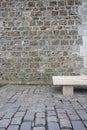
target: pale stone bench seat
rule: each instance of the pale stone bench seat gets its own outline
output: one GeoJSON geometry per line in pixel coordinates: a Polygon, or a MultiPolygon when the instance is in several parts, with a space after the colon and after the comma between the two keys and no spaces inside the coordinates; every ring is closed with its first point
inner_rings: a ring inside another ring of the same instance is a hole
{"type": "Polygon", "coordinates": [[[53,81],[53,85],[62,85],[63,87],[63,95],[73,95],[73,89],[74,85],[87,85],[87,76],[54,76],[52,77],[53,81]]]}

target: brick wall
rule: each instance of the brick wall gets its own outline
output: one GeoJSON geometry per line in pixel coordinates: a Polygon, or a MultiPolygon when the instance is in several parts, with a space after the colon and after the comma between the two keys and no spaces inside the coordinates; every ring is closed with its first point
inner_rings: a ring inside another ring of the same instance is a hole
{"type": "Polygon", "coordinates": [[[81,17],[79,14],[79,8],[82,4],[81,0],[0,0],[0,79],[4,80],[13,81],[19,81],[23,80],[28,81],[51,81],[52,75],[79,75],[80,71],[83,66],[83,58],[80,54],[80,47],[83,43],[82,38],[78,31],[78,26],[82,25],[81,24],[81,17]]]}

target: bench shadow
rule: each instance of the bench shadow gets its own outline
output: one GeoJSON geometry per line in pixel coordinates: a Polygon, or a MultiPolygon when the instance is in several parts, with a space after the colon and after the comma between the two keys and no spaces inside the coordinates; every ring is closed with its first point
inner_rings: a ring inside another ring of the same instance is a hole
{"type": "MultiPolygon", "coordinates": [[[[79,93],[83,94],[87,94],[87,86],[86,85],[84,86],[74,86],[74,93],[81,94],[79,93]]],[[[60,86],[56,85],[56,86],[51,87],[51,92],[55,94],[62,94],[62,86],[60,86]]]]}
{"type": "Polygon", "coordinates": [[[51,92],[56,94],[60,93],[58,94],[62,94],[62,86],[60,86],[56,85],[56,86],[51,87],[51,92]]]}
{"type": "Polygon", "coordinates": [[[81,94],[87,93],[87,86],[85,85],[81,86],[75,86],[74,89],[75,93],[83,93],[81,94]]]}

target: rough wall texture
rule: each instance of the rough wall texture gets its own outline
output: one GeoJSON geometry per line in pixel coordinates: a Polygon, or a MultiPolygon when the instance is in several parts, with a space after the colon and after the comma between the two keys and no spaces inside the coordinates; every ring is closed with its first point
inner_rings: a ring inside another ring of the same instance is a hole
{"type": "Polygon", "coordinates": [[[82,37],[83,43],[81,47],[80,45],[80,53],[83,58],[84,68],[81,69],[81,75],[87,75],[87,0],[83,0],[82,5],[79,9],[79,14],[81,15],[82,23],[79,27],[79,33],[82,37]]]}
{"type": "Polygon", "coordinates": [[[82,5],[82,1],[80,0],[0,0],[0,79],[4,80],[15,81],[19,80],[34,81],[43,80],[41,81],[51,80],[53,74],[54,75],[80,75],[80,71],[83,66],[83,58],[80,54],[80,46],[83,44],[82,37],[79,33],[78,28],[81,24],[81,15],[79,15],[79,9],[82,5]]]}

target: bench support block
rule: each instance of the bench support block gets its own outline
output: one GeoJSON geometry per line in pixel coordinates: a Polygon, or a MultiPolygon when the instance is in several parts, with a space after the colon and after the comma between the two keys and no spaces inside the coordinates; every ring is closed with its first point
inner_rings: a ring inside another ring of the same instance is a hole
{"type": "Polygon", "coordinates": [[[63,86],[63,95],[73,95],[73,86],[63,86]]]}

